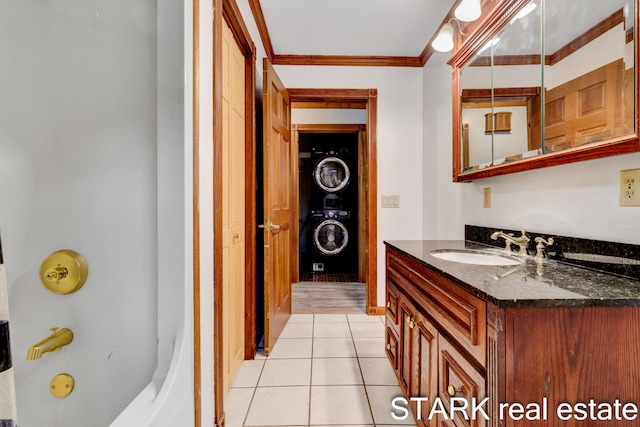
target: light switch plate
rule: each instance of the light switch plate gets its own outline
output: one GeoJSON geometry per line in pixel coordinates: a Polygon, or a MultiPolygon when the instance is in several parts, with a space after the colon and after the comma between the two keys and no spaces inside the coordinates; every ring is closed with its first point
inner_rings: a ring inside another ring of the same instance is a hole
{"type": "Polygon", "coordinates": [[[630,170],[626,170],[620,171],[620,206],[640,206],[640,169],[634,169],[630,170]]]}
{"type": "Polygon", "coordinates": [[[382,198],[382,208],[399,208],[399,196],[397,195],[384,195],[380,198],[382,198]]]}
{"type": "Polygon", "coordinates": [[[487,187],[488,188],[484,188],[483,193],[483,204],[484,208],[490,208],[491,206],[491,188],[487,187]]]}

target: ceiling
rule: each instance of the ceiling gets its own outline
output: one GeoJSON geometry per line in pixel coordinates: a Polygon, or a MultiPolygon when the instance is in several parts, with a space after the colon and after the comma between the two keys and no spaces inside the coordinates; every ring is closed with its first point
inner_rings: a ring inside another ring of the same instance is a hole
{"type": "MultiPolygon", "coordinates": [[[[422,67],[431,56],[447,61],[451,53],[436,53],[429,44],[446,19],[461,0],[248,0],[257,23],[268,56],[274,64],[303,65],[385,65],[422,67]]],[[[562,28],[552,34],[563,34],[567,37],[555,41],[552,37],[547,40],[547,51],[553,51],[595,25],[614,11],[622,8],[629,13],[625,6],[630,0],[555,0],[546,2],[545,25],[547,29],[562,28]]],[[[534,37],[540,26],[540,6],[530,15],[505,29],[510,31],[511,46],[507,50],[514,54],[533,53],[540,50],[539,38],[534,37]]],[[[539,4],[541,0],[529,0],[539,4]]]]}
{"type": "Polygon", "coordinates": [[[416,58],[421,55],[457,0],[259,0],[250,1],[255,14],[256,3],[261,9],[274,55],[398,57],[409,57],[416,58]]]}

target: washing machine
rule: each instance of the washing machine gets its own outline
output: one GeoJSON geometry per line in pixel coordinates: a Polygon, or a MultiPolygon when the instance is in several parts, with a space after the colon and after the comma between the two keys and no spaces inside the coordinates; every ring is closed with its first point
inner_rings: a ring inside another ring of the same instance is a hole
{"type": "Polygon", "coordinates": [[[310,257],[312,272],[317,273],[358,272],[358,246],[356,224],[349,211],[337,209],[312,210],[311,223],[312,247],[310,257]]]}
{"type": "Polygon", "coordinates": [[[343,210],[351,212],[357,212],[357,159],[353,148],[344,145],[331,143],[312,148],[311,158],[313,166],[312,177],[311,209],[315,211],[326,210],[343,210]]]}

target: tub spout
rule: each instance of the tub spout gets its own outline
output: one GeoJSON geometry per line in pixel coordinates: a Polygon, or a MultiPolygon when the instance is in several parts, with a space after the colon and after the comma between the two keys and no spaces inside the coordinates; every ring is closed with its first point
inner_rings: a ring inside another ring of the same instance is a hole
{"type": "Polygon", "coordinates": [[[59,350],[64,346],[70,343],[73,339],[73,334],[71,330],[67,328],[51,328],[52,334],[29,348],[26,360],[36,360],[41,358],[46,353],[47,353],[59,350]]]}

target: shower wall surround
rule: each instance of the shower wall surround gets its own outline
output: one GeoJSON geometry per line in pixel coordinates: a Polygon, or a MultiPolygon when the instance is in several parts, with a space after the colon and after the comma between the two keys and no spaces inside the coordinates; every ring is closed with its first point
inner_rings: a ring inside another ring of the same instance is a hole
{"type": "Polygon", "coordinates": [[[2,246],[0,241],[0,427],[16,427],[15,391],[14,374],[12,364],[9,329],[8,294],[6,278],[3,260],[2,246]]]}

